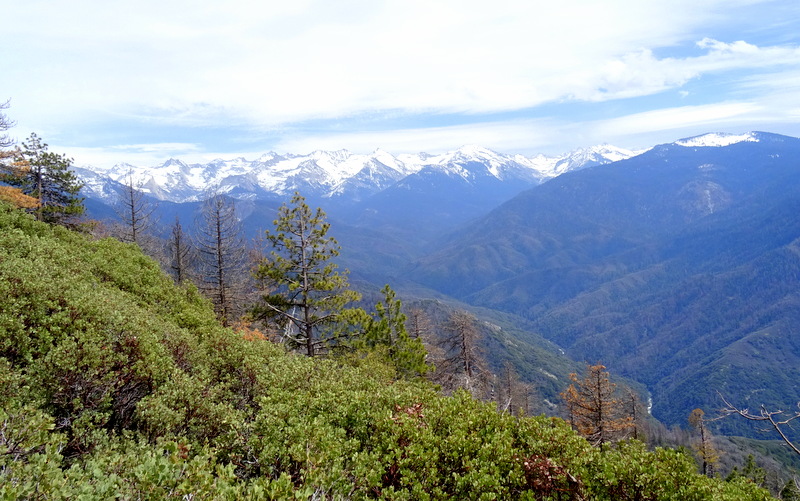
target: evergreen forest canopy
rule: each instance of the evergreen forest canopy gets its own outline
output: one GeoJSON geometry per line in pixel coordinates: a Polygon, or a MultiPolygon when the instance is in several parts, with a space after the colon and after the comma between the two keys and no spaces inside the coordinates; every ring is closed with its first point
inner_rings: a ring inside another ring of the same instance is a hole
{"type": "Polygon", "coordinates": [[[403,377],[379,345],[322,358],[301,356],[265,339],[257,330],[223,328],[210,304],[191,283],[179,286],[136,246],[108,238],[97,240],[67,229],[40,222],[3,202],[0,206],[0,446],[0,494],[3,498],[92,499],[163,499],[167,498],[250,499],[344,498],[427,499],[770,499],[769,494],[742,475],[727,482],[698,474],[696,461],[684,451],[660,448],[650,451],[640,441],[626,440],[594,447],[559,418],[514,416],[461,391],[443,397],[432,384],[415,377],[403,377]]]}

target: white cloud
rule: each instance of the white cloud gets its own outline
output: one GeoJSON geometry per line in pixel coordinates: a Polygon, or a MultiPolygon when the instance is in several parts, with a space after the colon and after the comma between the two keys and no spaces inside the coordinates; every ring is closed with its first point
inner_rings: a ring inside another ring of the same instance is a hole
{"type": "Polygon", "coordinates": [[[441,127],[433,127],[358,133],[313,135],[287,138],[278,144],[275,149],[280,152],[306,153],[318,149],[332,150],[342,148],[357,152],[368,152],[379,148],[392,153],[419,152],[438,153],[455,149],[468,144],[478,144],[502,152],[539,152],[541,148],[551,145],[558,140],[556,127],[547,120],[518,120],[517,121],[497,122],[441,127]]]}
{"type": "Polygon", "coordinates": [[[202,151],[199,145],[191,143],[155,143],[153,144],[136,144],[107,146],[95,148],[87,147],[68,147],[59,149],[58,153],[64,153],[69,157],[75,159],[75,165],[79,167],[91,166],[95,168],[109,168],[116,164],[124,162],[139,166],[152,166],[161,164],[168,158],[180,158],[186,161],[207,161],[221,157],[230,157],[226,154],[214,156],[210,153],[202,151]]]}
{"type": "Polygon", "coordinates": [[[199,145],[192,143],[152,143],[148,144],[131,144],[115,145],[108,148],[120,151],[139,153],[161,153],[179,151],[188,153],[189,152],[195,152],[200,150],[199,145]]]}
{"type": "MultiPolygon", "coordinates": [[[[89,1],[70,3],[17,2],[5,16],[17,66],[7,80],[24,79],[43,106],[51,110],[54,104],[74,111],[92,109],[135,115],[155,116],[180,122],[218,120],[219,116],[205,113],[211,107],[231,119],[270,124],[379,109],[474,112],[516,109],[570,96],[589,99],[638,95],[681,84],[701,70],[691,60],[657,60],[649,50],[676,43],[723,5],[730,8],[738,2],[677,0],[673,2],[573,0],[569,5],[543,7],[540,2],[453,0],[427,2],[403,0],[330,2],[311,0],[300,2],[268,2],[236,1],[223,4],[149,1],[126,4],[89,1]]],[[[708,41],[702,47],[719,54],[744,54],[748,47],[708,41]]]]}
{"type": "Polygon", "coordinates": [[[719,124],[729,124],[734,121],[745,123],[764,108],[754,103],[735,103],[727,103],[669,108],[633,114],[609,120],[601,121],[597,126],[605,134],[613,136],[620,136],[634,134],[641,131],[668,131],[699,126],[706,128],[719,124]]]}
{"type": "MultiPolygon", "coordinates": [[[[321,119],[348,121],[352,116],[379,111],[406,116],[457,113],[464,115],[529,110],[544,103],[596,102],[652,95],[675,88],[688,100],[698,95],[682,87],[707,75],[731,74],[741,95],[715,96],[722,105],[627,116],[608,122],[609,130],[635,132],[676,128],[681,120],[714,125],[727,118],[699,114],[735,108],[732,102],[749,102],[752,110],[728,118],[766,116],[787,92],[759,77],[764,74],[797,88],[785,74],[796,76],[800,53],[791,30],[782,43],[758,45],[744,37],[724,38],[717,32],[728,23],[747,24],[749,15],[769,16],[770,8],[784,3],[771,0],[575,0],[548,4],[510,0],[408,0],[276,1],[233,0],[228,2],[143,0],[133,3],[84,0],[65,2],[29,0],[4,6],[4,61],[0,89],[13,99],[10,116],[19,122],[19,129],[37,130],[46,138],[64,136],[65,130],[95,140],[82,126],[135,127],[234,127],[253,137],[267,129],[274,138],[285,124],[292,125],[274,149],[295,152],[329,147],[368,151],[380,146],[390,151],[442,150],[473,142],[503,151],[516,150],[520,145],[557,144],[594,137],[598,122],[583,127],[557,119],[486,123],[438,128],[408,126],[402,130],[340,134],[299,130],[303,121],[321,119]]],[[[171,145],[176,139],[164,136],[162,149],[106,149],[126,155],[201,155],[210,146],[171,145]]],[[[767,30],[788,20],[783,10],[779,20],[752,19],[752,24],[767,30]]],[[[177,141],[193,136],[184,132],[177,141]]],[[[137,136],[131,142],[148,141],[137,136]]]]}

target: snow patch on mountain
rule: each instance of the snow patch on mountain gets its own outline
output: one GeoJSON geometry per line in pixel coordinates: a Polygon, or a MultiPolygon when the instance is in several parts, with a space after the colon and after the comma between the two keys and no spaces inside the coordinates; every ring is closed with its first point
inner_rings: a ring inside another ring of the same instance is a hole
{"type": "Polygon", "coordinates": [[[676,145],[687,147],[716,147],[727,146],[742,142],[760,142],[755,132],[750,132],[743,134],[710,133],[683,139],[675,142],[676,145]]]}

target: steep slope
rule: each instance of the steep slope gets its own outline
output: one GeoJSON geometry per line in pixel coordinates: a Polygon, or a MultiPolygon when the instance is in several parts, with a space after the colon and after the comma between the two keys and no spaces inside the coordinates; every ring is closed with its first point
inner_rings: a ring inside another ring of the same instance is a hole
{"type": "Polygon", "coordinates": [[[332,498],[401,498],[405,499],[538,498],[567,495],[573,498],[616,499],[621,491],[645,498],[712,498],[723,500],[768,500],[767,492],[746,481],[723,482],[696,474],[693,458],[678,451],[660,449],[651,453],[634,441],[600,452],[556,418],[511,416],[461,393],[449,398],[439,396],[429,384],[398,380],[390,369],[372,357],[322,361],[293,355],[252,331],[236,332],[220,327],[210,307],[192,288],[177,288],[138,248],[108,239],[98,241],[35,222],[30,216],[0,205],[0,499],[306,499],[322,495],[332,498]],[[547,483],[532,462],[542,465],[547,483]]]}
{"type": "MultiPolygon", "coordinates": [[[[418,263],[411,276],[422,283],[475,304],[520,314],[532,320],[541,334],[564,347],[575,359],[601,360],[614,370],[647,383],[653,394],[653,413],[670,423],[683,423],[693,407],[719,408],[718,390],[740,398],[757,397],[773,408],[787,408],[800,399],[796,385],[786,385],[798,372],[798,348],[792,328],[798,318],[800,263],[798,252],[800,195],[800,143],[798,139],[761,133],[738,136],[708,135],[657,147],[642,155],[598,169],[589,169],[560,176],[511,200],[418,263]]],[[[723,422],[728,432],[745,430],[732,420],[723,422]]]]}

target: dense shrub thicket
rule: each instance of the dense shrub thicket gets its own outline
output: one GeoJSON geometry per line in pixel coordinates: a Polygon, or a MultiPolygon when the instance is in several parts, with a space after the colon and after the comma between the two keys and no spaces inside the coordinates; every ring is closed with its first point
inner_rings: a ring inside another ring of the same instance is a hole
{"type": "Polygon", "coordinates": [[[599,448],[592,447],[558,418],[526,418],[497,413],[492,404],[480,403],[463,392],[444,398],[429,383],[404,380],[375,352],[339,358],[315,359],[294,355],[258,336],[221,327],[211,307],[192,286],[178,287],[134,246],[109,239],[94,241],[63,228],[47,226],[8,206],[0,205],[0,498],[5,499],[518,499],[769,499],[769,494],[741,477],[728,483],[698,475],[693,458],[680,451],[665,449],[648,450],[638,441],[599,448]]]}

